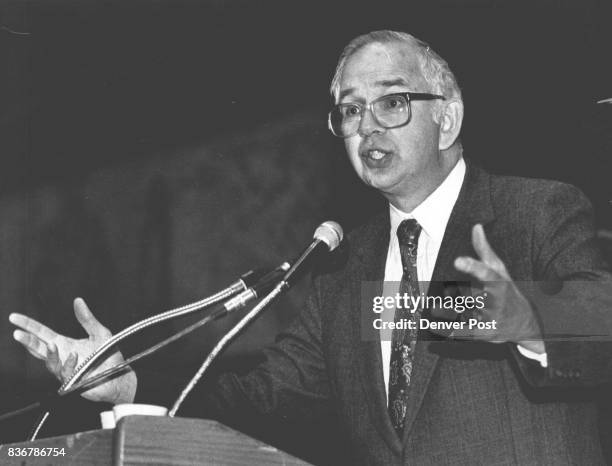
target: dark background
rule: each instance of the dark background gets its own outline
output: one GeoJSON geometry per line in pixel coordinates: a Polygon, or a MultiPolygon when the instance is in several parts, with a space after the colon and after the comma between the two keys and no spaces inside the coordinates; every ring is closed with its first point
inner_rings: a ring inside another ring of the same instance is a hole
{"type": "MultiPolygon", "coordinates": [[[[579,186],[592,200],[600,229],[612,229],[610,167],[612,152],[612,105],[595,102],[612,96],[611,27],[612,8],[607,0],[433,1],[321,2],[257,1],[0,1],[0,357],[2,411],[17,408],[57,385],[39,364],[12,341],[8,313],[21,311],[75,337],[82,334],[71,313],[72,297],[83,296],[106,325],[116,331],[141,318],[210,294],[250,267],[275,264],[299,251],[319,221],[334,217],[348,229],[382,203],[358,183],[344,157],[342,143],[327,133],[328,87],[340,50],[355,35],[376,29],[401,29],[425,40],[449,62],[462,87],[466,109],[463,137],[466,156],[493,172],[563,180],[579,186]]],[[[298,307],[304,293],[303,287],[279,303],[232,347],[221,364],[247,367],[298,307]]],[[[230,321],[195,335],[149,363],[169,373],[179,386],[197,365],[214,340],[230,321]]],[[[48,428],[46,435],[96,426],[96,407],[81,416],[64,415],[48,428]]],[[[24,418],[0,428],[0,441],[23,440],[32,419],[24,418]]],[[[154,331],[123,348],[128,354],[183,323],[154,331]]],[[[289,434],[281,446],[325,456],[289,434]]]]}
{"type": "Polygon", "coordinates": [[[397,28],[424,38],[450,63],[462,86],[466,103],[464,137],[467,154],[493,170],[569,180],[587,190],[599,208],[609,197],[604,168],[610,148],[610,109],[594,102],[612,95],[611,31],[608,22],[612,8],[606,0],[569,1],[525,0],[510,2],[475,0],[450,0],[362,3],[356,2],[218,1],[52,1],[3,3],[2,25],[22,34],[2,30],[3,57],[1,113],[4,169],[0,176],[2,191],[11,192],[50,181],[73,180],[102,167],[204,141],[256,128],[303,112],[314,116],[323,128],[330,101],[326,92],[338,54],[348,40],[358,34],[379,28],[397,28]]]}

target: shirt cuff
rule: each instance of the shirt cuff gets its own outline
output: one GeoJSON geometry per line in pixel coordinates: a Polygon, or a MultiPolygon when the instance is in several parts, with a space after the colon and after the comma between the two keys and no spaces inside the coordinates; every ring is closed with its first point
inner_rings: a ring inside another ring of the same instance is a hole
{"type": "Polygon", "coordinates": [[[538,361],[543,368],[548,367],[547,354],[546,352],[539,354],[529,350],[517,344],[518,351],[525,357],[532,360],[538,361]]]}

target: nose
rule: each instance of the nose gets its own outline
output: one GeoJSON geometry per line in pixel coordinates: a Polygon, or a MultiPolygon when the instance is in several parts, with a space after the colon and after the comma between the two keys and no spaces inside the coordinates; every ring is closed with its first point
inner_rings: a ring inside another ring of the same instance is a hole
{"type": "Polygon", "coordinates": [[[360,136],[369,136],[375,133],[381,133],[385,130],[377,121],[371,109],[365,108],[359,125],[358,132],[360,136]]]}

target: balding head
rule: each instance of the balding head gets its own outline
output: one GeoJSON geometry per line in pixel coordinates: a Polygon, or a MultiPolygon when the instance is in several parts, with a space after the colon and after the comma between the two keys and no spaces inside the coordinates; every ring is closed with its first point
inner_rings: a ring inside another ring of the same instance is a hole
{"type": "Polygon", "coordinates": [[[429,86],[428,92],[443,95],[448,100],[457,100],[462,101],[462,95],[456,79],[445,60],[438,55],[428,44],[407,33],[387,30],[371,32],[357,37],[346,46],[340,56],[330,87],[330,91],[336,102],[338,98],[339,84],[344,68],[348,59],[360,50],[370,44],[405,43],[409,48],[411,53],[416,53],[422,76],[429,86]]]}

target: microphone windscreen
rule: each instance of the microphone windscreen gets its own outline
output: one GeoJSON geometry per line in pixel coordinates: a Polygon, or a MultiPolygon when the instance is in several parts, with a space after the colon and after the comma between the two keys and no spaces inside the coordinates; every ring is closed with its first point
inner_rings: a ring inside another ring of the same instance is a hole
{"type": "Polygon", "coordinates": [[[336,222],[332,221],[326,221],[319,226],[316,230],[313,236],[314,239],[324,242],[328,247],[330,252],[336,249],[341,242],[343,238],[343,230],[341,226],[336,222]]]}

